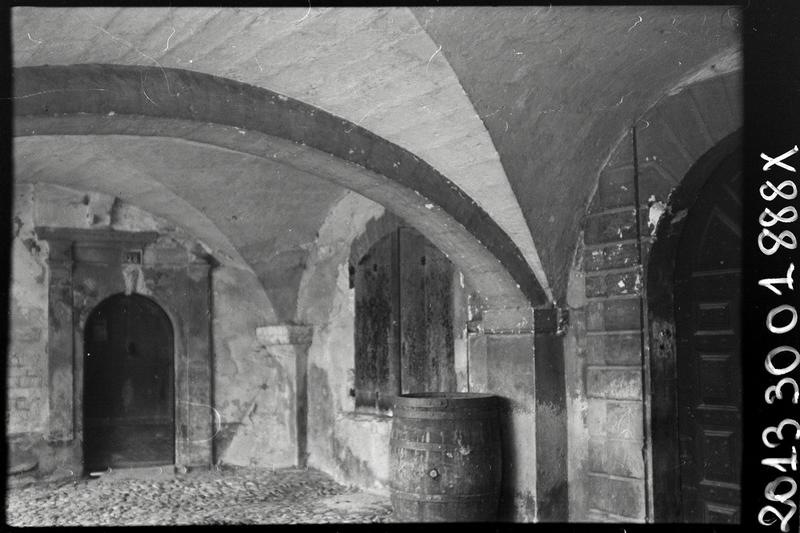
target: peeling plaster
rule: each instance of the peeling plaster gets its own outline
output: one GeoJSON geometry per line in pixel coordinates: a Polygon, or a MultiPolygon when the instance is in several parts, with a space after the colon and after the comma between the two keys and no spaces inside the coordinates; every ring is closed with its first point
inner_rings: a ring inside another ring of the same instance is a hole
{"type": "Polygon", "coordinates": [[[354,364],[354,291],[349,288],[348,260],[352,241],[363,233],[369,220],[379,218],[384,212],[383,207],[355,193],[348,193],[331,211],[320,229],[318,239],[309,255],[308,265],[300,285],[297,322],[315,324],[312,342],[308,354],[308,464],[331,474],[337,481],[388,494],[389,434],[392,418],[355,412],[354,399],[348,395],[352,385],[354,364]]]}
{"type": "Polygon", "coordinates": [[[690,85],[741,69],[743,64],[743,57],[741,45],[737,44],[721,52],[708,60],[701,65],[693,72],[677,83],[666,95],[671,96],[677,94],[690,85]]]}
{"type": "Polygon", "coordinates": [[[650,231],[650,236],[655,236],[657,226],[660,219],[667,211],[667,205],[660,201],[655,201],[650,204],[648,214],[648,227],[650,231]]]}

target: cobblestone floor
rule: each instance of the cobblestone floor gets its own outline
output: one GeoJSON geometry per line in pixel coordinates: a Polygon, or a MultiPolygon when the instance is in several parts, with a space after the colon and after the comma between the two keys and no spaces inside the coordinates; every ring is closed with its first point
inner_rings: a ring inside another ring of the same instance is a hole
{"type": "Polygon", "coordinates": [[[316,470],[282,469],[278,470],[225,468],[206,472],[193,472],[185,474],[143,475],[127,478],[114,475],[59,484],[37,485],[9,489],[7,496],[7,523],[14,526],[94,525],[250,524],[391,522],[391,507],[388,498],[365,493],[337,484],[324,474],[316,470]]]}

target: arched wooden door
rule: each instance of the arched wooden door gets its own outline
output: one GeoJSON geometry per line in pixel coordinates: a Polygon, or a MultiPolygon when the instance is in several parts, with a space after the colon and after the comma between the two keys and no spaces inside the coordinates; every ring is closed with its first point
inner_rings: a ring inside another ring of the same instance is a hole
{"type": "Polygon", "coordinates": [[[739,157],[732,156],[719,165],[701,190],[696,202],[690,209],[682,231],[675,266],[674,305],[677,348],[677,387],[680,466],[680,496],[683,519],[690,522],[739,522],[742,436],[741,421],[741,335],[740,312],[741,298],[742,180],[739,157]]]}
{"type": "Polygon", "coordinates": [[[84,390],[83,403],[84,465],[88,471],[104,470],[110,467],[125,467],[172,464],[174,460],[174,404],[173,333],[171,323],[165,312],[153,301],[143,296],[118,294],[110,297],[98,305],[88,318],[84,335],[84,390]]]}

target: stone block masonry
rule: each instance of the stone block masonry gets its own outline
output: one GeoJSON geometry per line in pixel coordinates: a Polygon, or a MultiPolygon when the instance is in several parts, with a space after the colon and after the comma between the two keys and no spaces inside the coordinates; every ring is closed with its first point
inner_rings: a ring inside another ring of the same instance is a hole
{"type": "Polygon", "coordinates": [[[16,192],[14,218],[14,234],[12,244],[12,286],[9,310],[9,331],[13,331],[8,347],[6,383],[7,403],[6,421],[8,434],[27,434],[41,432],[47,415],[46,402],[46,384],[44,378],[47,371],[45,354],[47,346],[47,307],[28,304],[47,295],[41,284],[47,273],[44,257],[46,253],[36,242],[33,230],[33,195],[30,187],[19,187],[16,192]]]}
{"type": "Polygon", "coordinates": [[[697,82],[665,98],[636,121],[637,161],[630,132],[623,137],[599,174],[597,189],[588,206],[570,284],[568,302],[574,320],[568,341],[575,347],[567,357],[567,387],[572,407],[570,418],[570,520],[624,521],[652,521],[652,476],[650,472],[649,351],[645,273],[657,223],[669,203],[669,196],[697,159],[741,125],[739,75],[734,73],[697,82]]]}
{"type": "Polygon", "coordinates": [[[628,157],[621,155],[612,158],[619,166],[604,169],[600,174],[597,192],[585,221],[583,263],[585,334],[583,341],[585,355],[583,388],[588,401],[588,434],[586,470],[587,503],[589,514],[603,520],[643,521],[646,515],[643,418],[642,349],[642,314],[640,245],[637,241],[638,230],[633,163],[630,136],[626,136],[619,147],[628,157]]]}

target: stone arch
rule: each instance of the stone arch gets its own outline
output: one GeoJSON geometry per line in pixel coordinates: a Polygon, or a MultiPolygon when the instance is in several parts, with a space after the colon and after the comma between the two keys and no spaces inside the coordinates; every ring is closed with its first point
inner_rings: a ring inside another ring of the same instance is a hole
{"type": "MultiPolygon", "coordinates": [[[[576,350],[585,355],[568,374],[567,385],[574,406],[586,405],[591,422],[580,423],[581,431],[572,430],[572,475],[587,482],[572,485],[570,499],[580,503],[579,515],[571,519],[653,521],[654,502],[666,496],[655,477],[664,473],[653,461],[654,430],[649,417],[655,407],[649,400],[661,384],[652,372],[660,357],[651,341],[649,267],[654,259],[650,252],[659,239],[655,228],[667,227],[662,215],[688,191],[696,168],[707,169],[706,155],[736,148],[739,137],[735,132],[742,126],[741,71],[735,71],[686,85],[660,99],[634,123],[630,131],[624,133],[598,174],[597,187],[587,207],[569,291],[572,314],[586,326],[570,334],[576,343],[576,350]],[[603,496],[609,493],[626,494],[624,501],[603,496]],[[590,458],[581,464],[579,456],[590,458]]],[[[654,519],[664,519],[657,512],[654,519]]]]}
{"type": "Polygon", "coordinates": [[[367,224],[364,232],[353,240],[351,246],[349,260],[351,265],[355,265],[367,252],[371,247],[385,236],[399,227],[407,224],[401,219],[390,212],[385,212],[379,219],[371,219],[367,224]]]}
{"type": "MultiPolygon", "coordinates": [[[[75,308],[76,327],[74,336],[75,354],[83,354],[84,348],[86,327],[92,314],[105,303],[117,296],[125,294],[125,291],[121,291],[116,287],[108,287],[104,284],[98,284],[100,291],[87,294],[82,291],[86,283],[82,283],[78,290],[84,297],[80,303],[75,308]]],[[[165,314],[172,331],[172,337],[173,365],[177,364],[178,359],[186,356],[186,344],[180,316],[164,298],[159,295],[138,292],[134,291],[129,294],[149,300],[165,314]]]]}
{"type": "Polygon", "coordinates": [[[474,282],[475,289],[495,307],[547,304],[545,292],[514,242],[472,199],[430,165],[405,150],[353,124],[314,107],[267,90],[205,74],[176,69],[103,65],[76,65],[65,67],[46,66],[15,69],[15,136],[93,134],[174,137],[217,146],[261,157],[272,157],[338,183],[392,208],[401,217],[414,221],[414,226],[451,257],[474,282]]]}
{"type": "MultiPolygon", "coordinates": [[[[85,339],[86,327],[91,316],[99,309],[113,298],[127,294],[123,291],[119,291],[112,289],[108,289],[101,292],[94,293],[83,301],[82,305],[75,309],[79,311],[76,317],[81,337],[81,344],[76,347],[76,353],[82,352],[85,339]]],[[[175,311],[171,309],[168,302],[164,302],[161,298],[151,294],[145,294],[133,291],[130,295],[145,299],[157,307],[164,315],[168,321],[172,331],[173,349],[173,359],[181,351],[184,340],[180,338],[181,332],[175,311]]],[[[106,288],[101,285],[102,290],[106,288]]]]}
{"type": "MultiPolygon", "coordinates": [[[[363,232],[352,241],[350,249],[349,262],[350,276],[354,273],[353,268],[368,251],[375,244],[387,235],[401,227],[410,225],[396,215],[389,211],[385,211],[383,215],[378,218],[370,219],[366,225],[363,232]]],[[[461,283],[462,289],[465,287],[463,277],[461,283]]],[[[467,286],[467,292],[471,292],[471,287],[467,286]]]]}

